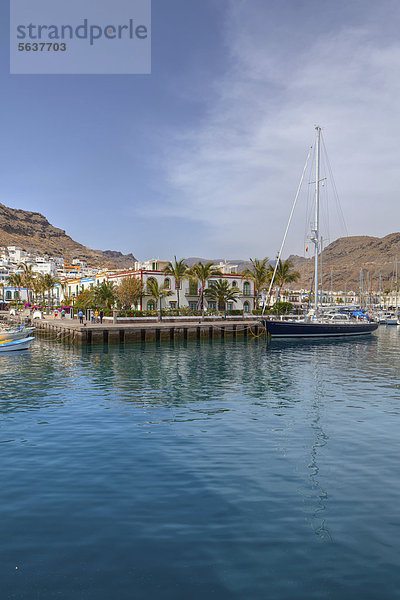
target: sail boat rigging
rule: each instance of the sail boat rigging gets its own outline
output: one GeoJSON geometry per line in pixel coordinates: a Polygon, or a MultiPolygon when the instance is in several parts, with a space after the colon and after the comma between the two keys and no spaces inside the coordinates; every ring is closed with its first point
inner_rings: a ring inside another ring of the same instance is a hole
{"type": "MultiPolygon", "coordinates": [[[[320,187],[321,181],[320,172],[321,127],[316,125],[315,160],[315,188],[314,221],[311,228],[311,240],[314,244],[315,249],[314,266],[314,299],[313,308],[303,320],[295,321],[270,320],[266,318],[264,322],[267,333],[275,337],[303,338],[307,337],[329,337],[352,336],[369,334],[378,328],[378,324],[353,318],[348,314],[337,314],[330,317],[324,316],[320,308],[320,281],[322,281],[322,260],[320,265],[320,256],[322,249],[322,240],[320,234],[320,187]]],[[[310,155],[309,152],[296,195],[279,253],[267,296],[269,300],[277,269],[299,194],[310,155]]],[[[266,302],[263,309],[263,316],[266,308],[266,302]]]]}

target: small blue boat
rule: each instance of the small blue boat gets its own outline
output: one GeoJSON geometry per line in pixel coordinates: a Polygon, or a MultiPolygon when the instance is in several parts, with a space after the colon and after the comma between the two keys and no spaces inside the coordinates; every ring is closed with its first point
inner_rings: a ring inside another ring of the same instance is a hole
{"type": "Polygon", "coordinates": [[[28,349],[31,343],[35,338],[33,337],[27,337],[27,338],[15,340],[8,340],[0,341],[0,352],[6,352],[20,350],[28,349]]]}

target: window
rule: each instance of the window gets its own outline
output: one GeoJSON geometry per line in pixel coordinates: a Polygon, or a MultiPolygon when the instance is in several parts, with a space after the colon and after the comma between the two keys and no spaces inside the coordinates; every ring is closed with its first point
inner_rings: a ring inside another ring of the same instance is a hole
{"type": "Polygon", "coordinates": [[[208,305],[209,309],[214,310],[216,309],[216,302],[212,301],[208,302],[208,305]]]}
{"type": "Polygon", "coordinates": [[[237,287],[237,282],[235,281],[232,282],[232,287],[237,287]]]}
{"type": "Polygon", "coordinates": [[[6,294],[6,300],[10,300],[12,299],[12,295],[11,291],[7,291],[6,294]]]}
{"type": "Polygon", "coordinates": [[[175,281],[175,288],[176,290],[181,289],[181,282],[179,282],[175,281]]]}
{"type": "Polygon", "coordinates": [[[195,311],[197,308],[197,303],[195,302],[190,302],[189,305],[190,310],[195,311]]]}
{"type": "Polygon", "coordinates": [[[244,313],[249,313],[249,303],[246,301],[243,306],[243,309],[244,313]]]}
{"type": "Polygon", "coordinates": [[[250,284],[249,282],[245,282],[243,288],[244,297],[245,296],[250,296],[250,284]]]}
{"type": "Polygon", "coordinates": [[[164,285],[165,289],[170,290],[171,286],[170,279],[168,278],[167,277],[164,281],[164,285]]]}
{"type": "Polygon", "coordinates": [[[189,294],[193,296],[197,296],[198,292],[197,282],[190,281],[189,284],[189,294]]]}
{"type": "Polygon", "coordinates": [[[227,311],[230,312],[231,312],[233,308],[233,304],[232,303],[228,303],[227,306],[227,311]]]}
{"type": "Polygon", "coordinates": [[[19,293],[20,292],[16,291],[14,293],[14,299],[18,299],[19,297],[19,293]]]}
{"type": "Polygon", "coordinates": [[[170,309],[176,309],[177,305],[177,302],[175,301],[170,301],[169,303],[170,309]]]}
{"type": "Polygon", "coordinates": [[[157,270],[157,262],[153,262],[152,265],[152,270],[155,271],[157,270]]]}
{"type": "Polygon", "coordinates": [[[149,300],[151,301],[148,301],[147,306],[147,310],[152,311],[156,310],[155,309],[155,302],[153,300],[149,300]]]}

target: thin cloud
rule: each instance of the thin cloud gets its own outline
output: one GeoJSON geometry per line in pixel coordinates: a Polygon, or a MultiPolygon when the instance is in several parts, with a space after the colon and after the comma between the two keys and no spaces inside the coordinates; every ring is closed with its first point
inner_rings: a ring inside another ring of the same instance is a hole
{"type": "MultiPolygon", "coordinates": [[[[324,126],[326,140],[350,234],[384,235],[396,229],[397,197],[400,182],[398,141],[400,132],[399,105],[400,79],[398,75],[400,60],[400,44],[397,39],[375,29],[370,13],[354,27],[339,22],[319,36],[296,37],[295,32],[300,25],[292,14],[292,23],[285,23],[285,32],[293,31],[293,42],[289,36],[283,40],[261,25],[268,15],[260,13],[258,23],[253,1],[232,4],[226,21],[225,38],[231,60],[223,79],[214,84],[213,102],[208,108],[207,115],[191,129],[168,142],[164,168],[169,199],[164,209],[160,206],[157,214],[178,215],[209,227],[208,239],[202,241],[208,255],[273,255],[278,247],[309,146],[312,142],[314,124],[324,126]]],[[[289,245],[287,250],[302,253],[305,216],[299,212],[299,224],[294,226],[292,238],[298,240],[289,245]]],[[[386,11],[384,2],[378,10],[386,11]]]]}

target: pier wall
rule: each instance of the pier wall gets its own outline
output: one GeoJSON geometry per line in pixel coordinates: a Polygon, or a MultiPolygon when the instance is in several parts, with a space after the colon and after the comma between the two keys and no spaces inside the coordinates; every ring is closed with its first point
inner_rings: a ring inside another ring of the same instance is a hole
{"type": "Polygon", "coordinates": [[[260,321],[242,321],[234,322],[230,321],[224,322],[219,321],[215,323],[209,322],[152,323],[129,325],[122,324],[110,325],[106,324],[80,325],[73,321],[39,320],[34,322],[35,328],[35,336],[72,343],[79,345],[116,344],[154,342],[169,342],[177,340],[193,340],[244,337],[260,334],[264,329],[260,321]]]}

